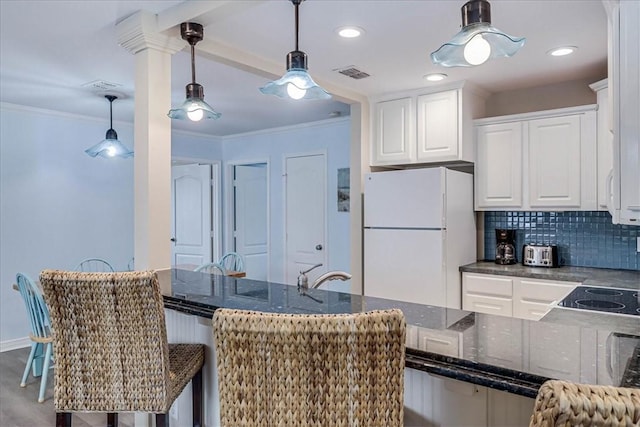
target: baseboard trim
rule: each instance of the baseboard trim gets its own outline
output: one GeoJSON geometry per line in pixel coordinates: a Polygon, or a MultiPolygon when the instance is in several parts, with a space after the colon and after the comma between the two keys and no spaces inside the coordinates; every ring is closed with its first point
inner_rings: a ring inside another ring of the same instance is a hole
{"type": "Polygon", "coordinates": [[[3,341],[0,342],[0,353],[17,349],[28,347],[31,345],[31,341],[29,337],[24,337],[16,339],[3,341]]]}

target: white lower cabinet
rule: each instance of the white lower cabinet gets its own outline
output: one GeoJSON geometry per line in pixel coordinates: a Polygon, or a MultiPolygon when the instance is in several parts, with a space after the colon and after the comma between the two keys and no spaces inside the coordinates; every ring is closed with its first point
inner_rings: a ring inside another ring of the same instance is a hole
{"type": "Polygon", "coordinates": [[[577,283],[571,282],[550,281],[537,279],[516,278],[513,283],[513,316],[518,318],[532,320],[538,320],[544,316],[549,309],[549,305],[561,300],[571,292],[575,287],[577,283]]]}
{"type": "Polygon", "coordinates": [[[530,320],[539,320],[549,309],[551,304],[562,299],[572,291],[579,283],[573,282],[554,281],[507,276],[464,272],[463,276],[463,310],[506,316],[530,320]]]}
{"type": "Polygon", "coordinates": [[[512,290],[513,278],[505,276],[492,276],[481,274],[467,273],[463,273],[463,310],[511,317],[513,313],[512,306],[512,290]]]}
{"type": "Polygon", "coordinates": [[[414,427],[458,427],[462,426],[473,427],[495,427],[499,426],[520,427],[528,426],[530,417],[533,411],[534,399],[529,398],[468,383],[432,375],[424,372],[405,368],[404,425],[414,427]]]}

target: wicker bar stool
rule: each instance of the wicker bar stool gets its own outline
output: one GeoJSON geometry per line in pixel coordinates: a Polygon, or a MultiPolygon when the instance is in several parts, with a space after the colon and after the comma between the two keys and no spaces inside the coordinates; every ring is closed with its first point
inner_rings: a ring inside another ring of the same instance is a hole
{"type": "Polygon", "coordinates": [[[533,414],[530,421],[530,427],[580,426],[585,427],[625,427],[640,426],[640,389],[597,385],[579,384],[556,380],[551,380],[544,383],[538,391],[533,414]]]}
{"type": "Polygon", "coordinates": [[[156,414],[156,426],[169,426],[168,412],[172,404],[187,384],[192,380],[193,394],[193,426],[202,426],[202,369],[204,361],[204,346],[197,344],[167,344],[163,304],[156,273],[147,271],[108,273],[89,273],[46,270],[41,272],[40,279],[49,308],[53,331],[54,355],[56,362],[54,396],[57,426],[71,426],[71,412],[107,412],[109,425],[117,425],[117,413],[138,411],[156,414]]]}
{"type": "Polygon", "coordinates": [[[213,319],[220,401],[221,425],[230,427],[247,426],[401,426],[403,422],[403,399],[405,352],[405,321],[401,310],[375,311],[365,313],[338,315],[294,315],[220,309],[215,312],[213,319]]]}

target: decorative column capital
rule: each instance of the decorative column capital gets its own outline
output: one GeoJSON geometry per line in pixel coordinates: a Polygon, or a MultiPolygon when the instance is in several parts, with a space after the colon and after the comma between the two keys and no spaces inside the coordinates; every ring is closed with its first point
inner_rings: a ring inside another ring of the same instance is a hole
{"type": "Polygon", "coordinates": [[[146,49],[152,49],[167,53],[171,55],[181,50],[187,45],[185,41],[180,38],[172,37],[157,31],[157,15],[145,10],[140,10],[117,24],[116,27],[119,45],[134,54],[146,49]]]}

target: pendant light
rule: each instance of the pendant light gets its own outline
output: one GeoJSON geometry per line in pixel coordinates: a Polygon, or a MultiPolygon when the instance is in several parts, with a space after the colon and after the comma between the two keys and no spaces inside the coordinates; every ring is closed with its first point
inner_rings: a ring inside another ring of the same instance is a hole
{"type": "Polygon", "coordinates": [[[489,2],[485,0],[470,0],[461,7],[462,17],[462,30],[448,42],[444,44],[437,50],[431,54],[432,63],[448,67],[462,66],[462,67],[479,65],[491,58],[504,57],[511,57],[525,44],[526,38],[511,36],[499,30],[491,25],[491,10],[489,2]]]}
{"type": "Polygon", "coordinates": [[[179,108],[171,109],[168,114],[169,118],[182,120],[187,119],[194,121],[199,121],[202,119],[217,119],[221,117],[221,114],[213,110],[204,100],[204,93],[203,88],[200,84],[196,83],[195,72],[195,45],[203,39],[203,25],[190,22],[181,23],[181,37],[190,44],[191,58],[192,82],[186,85],[186,100],[179,108]]]}
{"type": "Polygon", "coordinates": [[[307,71],[307,55],[298,49],[299,33],[299,5],[304,0],[291,0],[295,8],[295,50],[287,54],[286,61],[286,65],[287,71],[283,77],[275,81],[269,83],[260,89],[261,93],[274,95],[281,98],[304,99],[330,99],[331,95],[315,83],[307,71]]]}
{"type": "Polygon", "coordinates": [[[113,129],[112,108],[112,103],[118,97],[113,95],[105,95],[105,98],[110,102],[110,128],[108,129],[104,140],[84,151],[90,156],[93,157],[99,156],[107,158],[117,157],[122,158],[133,157],[133,151],[129,150],[126,146],[119,141],[116,131],[113,129]]]}

